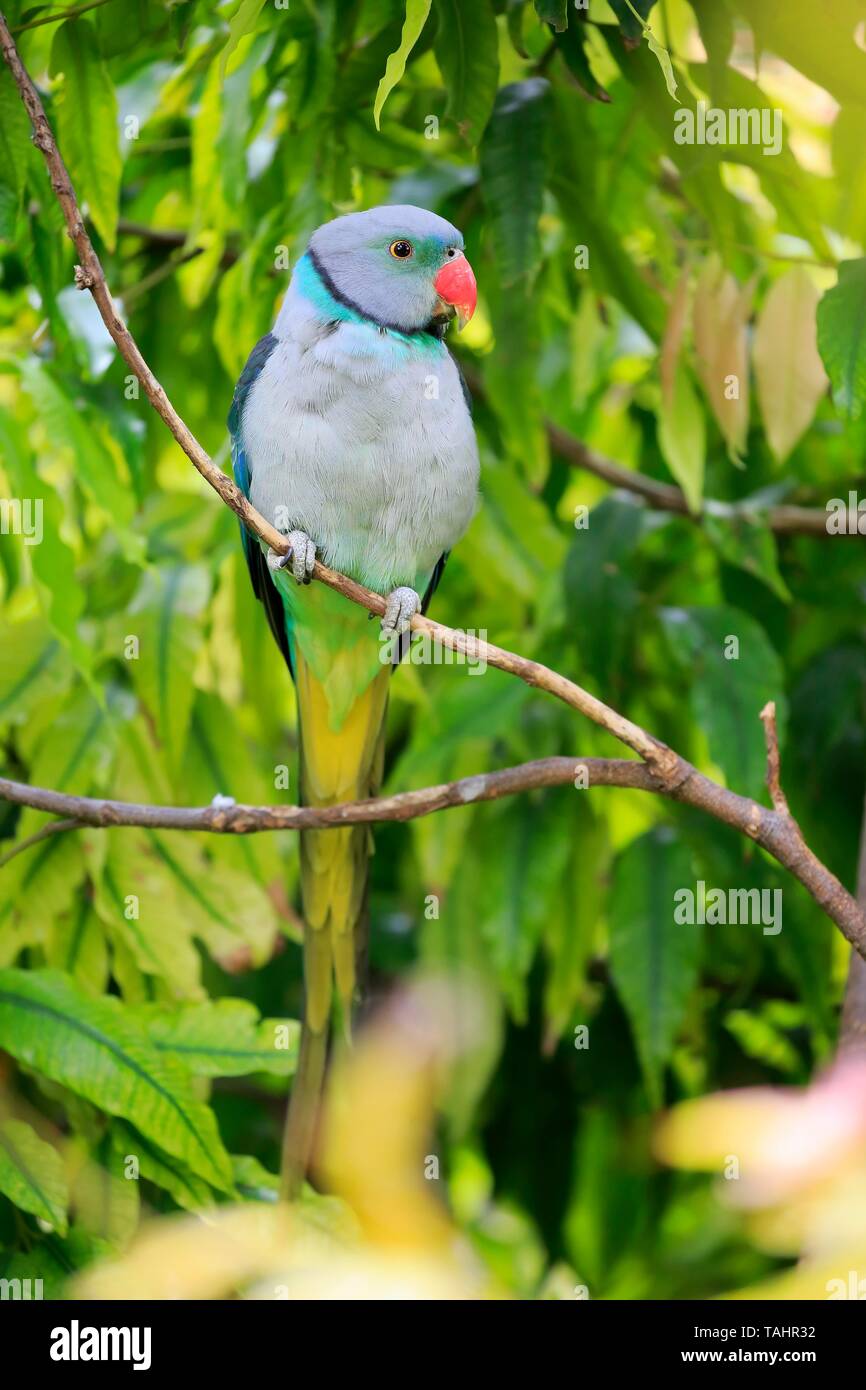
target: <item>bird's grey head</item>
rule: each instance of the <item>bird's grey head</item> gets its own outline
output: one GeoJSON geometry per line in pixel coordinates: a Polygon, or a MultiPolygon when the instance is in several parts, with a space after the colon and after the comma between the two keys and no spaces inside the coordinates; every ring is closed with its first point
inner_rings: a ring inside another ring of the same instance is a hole
{"type": "MultiPolygon", "coordinates": [[[[453,225],[436,214],[411,205],[388,205],[340,217],[318,228],[310,240],[306,259],[316,272],[316,280],[304,284],[314,298],[319,294],[317,281],[346,310],[383,327],[411,333],[427,330],[457,313],[462,325],[474,312],[476,295],[474,276],[463,254],[463,236],[453,225]]],[[[327,299],[319,295],[322,308],[327,311],[327,299]]]]}

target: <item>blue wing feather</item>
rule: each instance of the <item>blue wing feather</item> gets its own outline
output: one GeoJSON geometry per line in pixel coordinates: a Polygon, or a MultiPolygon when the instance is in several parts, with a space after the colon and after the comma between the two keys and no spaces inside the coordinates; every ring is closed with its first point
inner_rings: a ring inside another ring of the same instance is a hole
{"type": "MultiPolygon", "coordinates": [[[[277,340],[272,334],[267,334],[254,346],[236,386],[228,417],[234,480],[246,497],[250,496],[251,474],[250,462],[243,445],[242,426],[243,414],[250,391],[275,347],[277,340]]],[[[241,531],[244,549],[254,593],[264,606],[270,628],[291,673],[291,639],[287,615],[281,595],[272,581],[265,556],[257,539],[242,526],[241,531]]]]}

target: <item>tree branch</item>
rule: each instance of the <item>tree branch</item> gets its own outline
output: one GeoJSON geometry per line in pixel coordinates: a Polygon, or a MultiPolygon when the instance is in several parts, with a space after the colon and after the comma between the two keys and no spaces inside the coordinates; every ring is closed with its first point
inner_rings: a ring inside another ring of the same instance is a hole
{"type": "MultiPolygon", "coordinates": [[[[763,807],[716,784],[656,738],[565,677],[539,663],[416,615],[411,626],[442,646],[491,665],[559,698],[631,748],[646,766],[621,760],[583,760],[594,769],[596,785],[627,785],[661,793],[698,808],[751,837],[799,879],[862,955],[866,956],[866,915],[837,879],[810,851],[790,814],[763,807]]],[[[450,806],[571,780],[577,762],[573,759],[550,759],[421,791],[328,808],[270,807],[153,808],[75,797],[0,779],[0,796],[93,825],[133,824],[246,833],[253,829],[340,825],[386,819],[408,819],[450,806]]],[[[174,409],[118,313],[87,231],[67,172],[35,88],[20,59],[4,17],[0,13],[0,47],[22,97],[70,235],[81,258],[75,282],[91,291],[108,331],[154,407],[195,467],[251,532],[280,554],[288,552],[287,540],[259,514],[232,481],[215,465],[174,409]]],[[[384,614],[384,598],[317,561],[312,576],[373,613],[384,614]]]]}

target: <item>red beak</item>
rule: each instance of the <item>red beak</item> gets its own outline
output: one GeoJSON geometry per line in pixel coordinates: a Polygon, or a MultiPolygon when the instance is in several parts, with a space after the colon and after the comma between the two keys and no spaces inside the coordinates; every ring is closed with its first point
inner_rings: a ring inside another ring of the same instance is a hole
{"type": "Polygon", "coordinates": [[[473,315],[477,302],[477,287],[475,277],[468,260],[462,255],[446,262],[434,279],[434,288],[443,304],[455,310],[458,322],[458,327],[462,330],[473,315]]]}

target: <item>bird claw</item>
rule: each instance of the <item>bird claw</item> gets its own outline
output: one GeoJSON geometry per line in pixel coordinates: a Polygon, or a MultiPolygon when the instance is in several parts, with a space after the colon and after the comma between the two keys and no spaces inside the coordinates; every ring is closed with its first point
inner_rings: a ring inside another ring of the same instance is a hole
{"type": "Polygon", "coordinates": [[[383,633],[400,635],[409,628],[412,618],[420,611],[421,601],[417,592],[408,586],[401,586],[391,591],[387,597],[385,613],[380,626],[383,633]]]}
{"type": "Polygon", "coordinates": [[[269,569],[273,572],[277,572],[290,566],[294,578],[299,584],[310,582],[316,559],[316,545],[306,533],[300,530],[293,530],[286,536],[290,549],[284,556],[269,548],[266,558],[269,569]]]}

